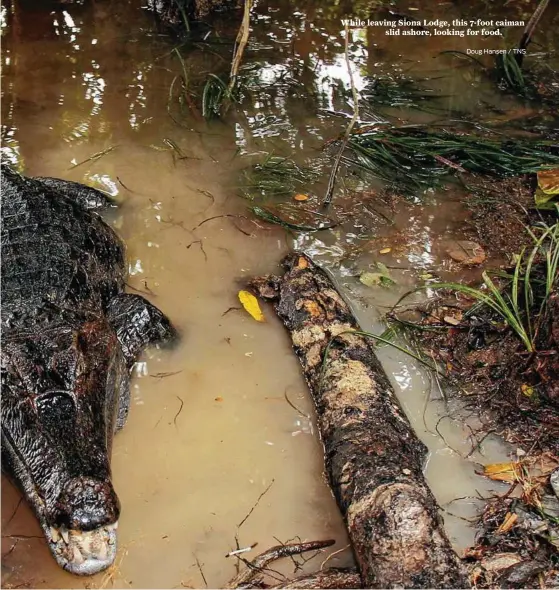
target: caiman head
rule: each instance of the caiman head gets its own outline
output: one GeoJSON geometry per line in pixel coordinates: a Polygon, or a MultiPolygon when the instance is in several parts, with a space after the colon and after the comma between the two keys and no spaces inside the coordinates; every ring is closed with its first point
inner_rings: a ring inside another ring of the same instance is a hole
{"type": "Polygon", "coordinates": [[[116,553],[116,531],[120,509],[119,501],[111,483],[110,456],[120,389],[127,378],[127,369],[114,332],[104,320],[94,320],[78,327],[62,326],[47,328],[42,333],[8,338],[2,348],[2,457],[3,467],[19,486],[36,514],[55,560],[66,570],[74,574],[91,575],[107,567],[114,561],[116,553]]]}

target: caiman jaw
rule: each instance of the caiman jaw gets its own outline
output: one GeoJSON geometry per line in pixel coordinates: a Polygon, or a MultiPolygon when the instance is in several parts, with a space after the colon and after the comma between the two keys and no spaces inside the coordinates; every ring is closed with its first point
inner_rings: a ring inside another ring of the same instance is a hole
{"type": "Polygon", "coordinates": [[[56,560],[63,569],[75,575],[92,575],[105,569],[113,563],[116,556],[116,530],[118,526],[118,522],[89,531],[84,531],[69,529],[64,527],[56,528],[52,526],[44,526],[44,531],[51,551],[56,560]]]}

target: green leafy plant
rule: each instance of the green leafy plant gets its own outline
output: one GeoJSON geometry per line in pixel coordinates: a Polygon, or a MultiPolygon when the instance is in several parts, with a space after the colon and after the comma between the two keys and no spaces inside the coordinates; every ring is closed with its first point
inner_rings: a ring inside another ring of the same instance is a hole
{"type": "MultiPolygon", "coordinates": [[[[533,247],[527,252],[525,248],[516,258],[516,264],[510,280],[504,289],[499,289],[485,270],[482,274],[485,290],[453,282],[431,284],[427,287],[434,289],[449,289],[477,300],[481,306],[486,306],[502,318],[520,339],[528,352],[532,353],[536,351],[537,337],[542,322],[546,315],[546,309],[550,298],[558,283],[559,245],[559,222],[551,226],[543,226],[541,235],[537,237],[531,229],[529,231],[534,241],[533,247]]],[[[466,315],[471,315],[479,310],[479,306],[473,306],[466,315]]],[[[396,306],[409,294],[426,288],[422,287],[404,295],[398,302],[396,306]]]]}

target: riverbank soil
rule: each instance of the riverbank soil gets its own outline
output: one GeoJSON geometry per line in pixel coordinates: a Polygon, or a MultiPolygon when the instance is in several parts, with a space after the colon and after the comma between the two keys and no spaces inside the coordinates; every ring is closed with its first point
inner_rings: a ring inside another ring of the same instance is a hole
{"type": "MultiPolygon", "coordinates": [[[[486,466],[480,470],[483,475],[511,485],[507,493],[489,499],[479,521],[481,529],[475,546],[465,552],[465,560],[470,566],[471,583],[479,588],[540,586],[556,588],[559,581],[558,547],[559,541],[557,483],[559,460],[559,294],[557,290],[557,267],[548,263],[557,250],[557,219],[554,213],[534,209],[534,178],[526,177],[481,187],[483,192],[472,193],[466,203],[472,213],[464,232],[465,243],[478,248],[478,260],[472,259],[472,252],[465,248],[463,258],[449,250],[449,256],[455,261],[444,280],[451,281],[464,272],[463,266],[475,267],[477,271],[466,284],[474,288],[484,283],[479,271],[489,271],[490,281],[501,291],[503,303],[513,314],[506,322],[497,299],[497,307],[485,304],[483,296],[457,288],[435,288],[434,295],[425,303],[407,306],[405,301],[388,315],[397,326],[404,322],[407,337],[429,361],[434,362],[446,378],[445,390],[462,399],[470,409],[482,418],[482,425],[473,437],[479,445],[487,434],[493,433],[503,437],[515,449],[510,462],[486,466]],[[551,238],[545,249],[537,247],[537,241],[545,232],[549,227],[551,238]],[[503,264],[491,267],[485,263],[487,253],[493,261],[503,259],[503,264]]],[[[487,281],[481,293],[491,296],[492,292],[487,281]]]]}

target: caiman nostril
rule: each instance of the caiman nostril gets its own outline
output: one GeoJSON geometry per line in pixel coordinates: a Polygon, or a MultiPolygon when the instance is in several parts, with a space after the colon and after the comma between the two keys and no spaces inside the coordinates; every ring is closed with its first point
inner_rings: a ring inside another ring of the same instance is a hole
{"type": "Polygon", "coordinates": [[[120,503],[111,483],[89,477],[82,476],[73,479],[66,483],[58,499],[57,506],[58,512],[57,525],[76,530],[88,531],[117,522],[120,512],[120,503]]]}

